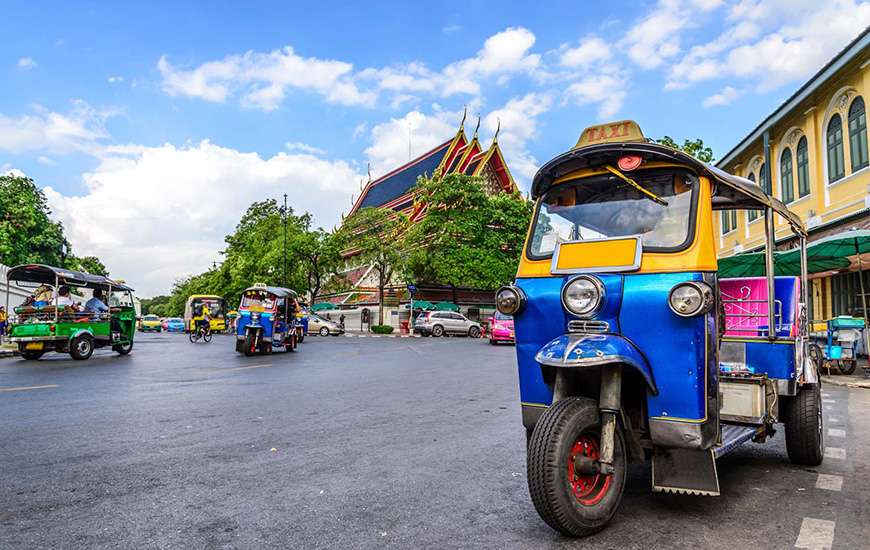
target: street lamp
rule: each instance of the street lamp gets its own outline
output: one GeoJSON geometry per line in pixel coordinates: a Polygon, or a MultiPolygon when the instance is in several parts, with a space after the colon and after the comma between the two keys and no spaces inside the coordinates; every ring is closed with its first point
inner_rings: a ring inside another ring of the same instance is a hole
{"type": "Polygon", "coordinates": [[[66,256],[69,252],[69,247],[68,243],[64,240],[61,244],[60,250],[61,262],[60,268],[65,268],[65,262],[66,256]]]}
{"type": "Polygon", "coordinates": [[[283,267],[282,286],[286,288],[287,286],[287,195],[286,192],[283,196],[284,200],[283,206],[281,210],[283,226],[283,267]]]}

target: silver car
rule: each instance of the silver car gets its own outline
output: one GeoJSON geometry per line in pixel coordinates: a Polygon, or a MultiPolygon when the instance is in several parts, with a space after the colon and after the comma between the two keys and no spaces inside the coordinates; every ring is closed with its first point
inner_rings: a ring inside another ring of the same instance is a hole
{"type": "Polygon", "coordinates": [[[481,327],[479,323],[470,320],[462,314],[448,311],[435,311],[422,313],[415,319],[414,326],[414,334],[420,333],[424,336],[430,336],[439,337],[446,334],[466,335],[473,338],[480,338],[481,331],[481,327]]]}
{"type": "Polygon", "coordinates": [[[318,334],[322,336],[337,335],[343,334],[346,331],[341,327],[339,323],[326,319],[315,314],[309,314],[308,327],[308,334],[318,334]]]}

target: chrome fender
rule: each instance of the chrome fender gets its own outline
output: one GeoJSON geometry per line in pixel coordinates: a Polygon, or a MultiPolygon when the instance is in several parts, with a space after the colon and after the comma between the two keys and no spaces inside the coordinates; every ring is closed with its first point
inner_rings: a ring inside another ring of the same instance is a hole
{"type": "Polygon", "coordinates": [[[536,355],[535,360],[542,365],[560,368],[572,368],[593,367],[616,363],[628,365],[638,371],[647,383],[648,388],[653,395],[657,395],[658,391],[649,363],[640,351],[628,340],[618,335],[600,334],[565,334],[554,339],[542,347],[536,355]]]}
{"type": "Polygon", "coordinates": [[[87,334],[91,336],[93,339],[94,335],[93,331],[89,329],[84,328],[79,330],[78,330],[73,333],[69,336],[69,342],[71,342],[76,338],[83,334],[87,334]]]}

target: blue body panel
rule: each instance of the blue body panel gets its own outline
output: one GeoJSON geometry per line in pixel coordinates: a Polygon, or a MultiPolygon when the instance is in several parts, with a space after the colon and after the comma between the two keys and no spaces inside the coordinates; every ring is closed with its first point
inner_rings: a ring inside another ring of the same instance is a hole
{"type": "Polygon", "coordinates": [[[790,342],[771,343],[764,341],[750,341],[737,338],[727,338],[723,341],[742,343],[745,347],[745,361],[751,372],[758,374],[766,374],[770,378],[777,379],[792,380],[796,379],[796,372],[794,343],[790,342]]]}
{"type": "MultiPolygon", "coordinates": [[[[658,395],[648,394],[649,416],[673,419],[688,419],[697,421],[706,418],[707,401],[705,397],[709,384],[717,384],[710,366],[716,357],[707,357],[707,333],[714,325],[710,316],[683,318],[673,313],[668,306],[668,295],[673,286],[683,281],[704,279],[700,272],[663,274],[598,274],[605,287],[605,302],[594,319],[610,322],[610,332],[619,334],[633,346],[649,365],[652,379],[658,389],[658,395]]],[[[534,358],[541,347],[567,333],[567,322],[575,317],[565,311],[561,303],[561,288],[573,276],[517,279],[516,285],[524,291],[528,299],[525,310],[515,316],[517,351],[521,401],[528,404],[551,405],[553,389],[544,382],[541,367],[534,358]]],[[[601,342],[610,346],[611,339],[601,342]]]]}
{"type": "Polygon", "coordinates": [[[263,337],[267,339],[271,339],[273,331],[272,313],[265,312],[260,314],[260,318],[258,323],[254,324],[251,319],[251,312],[243,309],[240,313],[237,323],[237,336],[244,336],[246,333],[246,329],[250,326],[263,328],[263,337]]]}

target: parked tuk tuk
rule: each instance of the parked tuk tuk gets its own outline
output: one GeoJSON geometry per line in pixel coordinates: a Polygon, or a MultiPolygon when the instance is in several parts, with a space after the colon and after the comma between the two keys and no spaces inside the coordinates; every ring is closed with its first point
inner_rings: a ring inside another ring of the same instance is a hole
{"type": "Polygon", "coordinates": [[[260,282],[242,292],[236,329],[236,351],[248,355],[272,353],[275,348],[282,348],[286,351],[295,351],[298,342],[296,324],[297,296],[295,292],[286,288],[268,286],[260,282]]]}
{"type": "Polygon", "coordinates": [[[522,416],[527,433],[528,484],[533,504],[546,524],[565,535],[583,537],[603,529],[613,517],[621,501],[629,462],[651,461],[653,491],[703,495],[719,495],[716,460],[746,441],[765,442],[783,423],[788,457],[793,463],[815,467],[823,461],[824,437],[818,365],[808,356],[806,234],[799,217],[747,179],[735,177],[675,149],[648,142],[634,121],[625,121],[586,128],[574,148],[543,165],[533,180],[534,214],[514,284],[496,291],[497,310],[514,318],[522,416]],[[764,214],[766,277],[728,280],[718,277],[713,211],[750,209],[764,214]],[[777,216],[797,237],[801,252],[801,277],[775,277],[773,251],[777,216]]]}
{"type": "Polygon", "coordinates": [[[10,309],[8,292],[6,309],[11,314],[7,342],[17,344],[21,357],[27,360],[38,360],[47,352],[69,353],[74,360],[89,359],[95,349],[108,346],[121,355],[128,355],[133,347],[136,319],[132,293],[133,289],[122,283],[97,275],[39,264],[27,264],[10,268],[7,273],[7,283],[32,290],[32,294],[24,303],[10,309]],[[87,310],[82,306],[95,297],[102,305],[98,311],[87,310]]]}
{"type": "Polygon", "coordinates": [[[219,296],[211,295],[191,295],[186,302],[184,314],[185,324],[187,332],[194,332],[197,320],[202,319],[203,306],[207,307],[209,311],[210,323],[209,321],[211,333],[219,333],[227,331],[227,324],[226,315],[228,310],[225,299],[219,296]]]}

